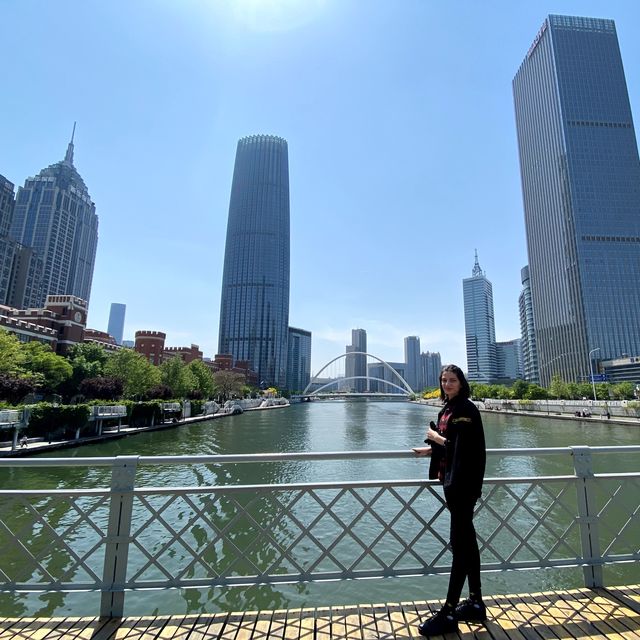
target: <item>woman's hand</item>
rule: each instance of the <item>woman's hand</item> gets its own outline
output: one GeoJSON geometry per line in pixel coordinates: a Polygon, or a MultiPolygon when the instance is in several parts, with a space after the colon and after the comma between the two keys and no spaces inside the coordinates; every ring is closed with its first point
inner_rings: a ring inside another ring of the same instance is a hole
{"type": "Polygon", "coordinates": [[[431,427],[427,430],[426,435],[426,439],[439,444],[442,437],[439,433],[432,428],[431,427]]]}
{"type": "Polygon", "coordinates": [[[431,455],[432,451],[431,447],[417,447],[412,449],[416,455],[416,456],[423,457],[427,457],[431,455]]]}

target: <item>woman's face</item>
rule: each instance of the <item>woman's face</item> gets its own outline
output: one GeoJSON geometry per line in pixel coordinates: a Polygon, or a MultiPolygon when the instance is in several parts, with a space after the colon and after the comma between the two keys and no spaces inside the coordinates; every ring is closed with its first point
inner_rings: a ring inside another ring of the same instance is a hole
{"type": "Polygon", "coordinates": [[[441,376],[441,382],[442,388],[444,392],[448,399],[452,399],[454,397],[460,392],[461,384],[458,378],[454,373],[449,371],[444,371],[441,376]]]}

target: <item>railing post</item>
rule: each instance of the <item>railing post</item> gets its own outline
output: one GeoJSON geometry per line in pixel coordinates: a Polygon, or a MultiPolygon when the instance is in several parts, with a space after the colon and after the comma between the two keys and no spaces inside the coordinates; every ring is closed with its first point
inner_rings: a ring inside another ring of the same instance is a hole
{"type": "Polygon", "coordinates": [[[587,446],[571,447],[574,463],[574,470],[578,479],[576,485],[580,533],[583,559],[588,563],[583,569],[585,586],[590,588],[603,586],[603,573],[600,547],[598,519],[595,501],[595,481],[593,471],[591,451],[587,446]]]}
{"type": "Polygon", "coordinates": [[[123,616],[125,594],[123,585],[126,580],[131,528],[131,522],[133,502],[133,491],[135,484],[135,477],[139,456],[117,456],[112,469],[110,510],[107,534],[105,541],[105,551],[100,612],[101,617],[118,618],[123,616]]]}

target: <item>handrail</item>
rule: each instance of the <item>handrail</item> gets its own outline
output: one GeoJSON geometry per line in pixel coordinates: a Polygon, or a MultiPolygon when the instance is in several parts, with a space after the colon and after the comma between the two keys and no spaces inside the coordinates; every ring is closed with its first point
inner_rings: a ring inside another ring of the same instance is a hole
{"type": "MultiPolygon", "coordinates": [[[[177,486],[136,486],[136,470],[142,465],[268,463],[385,459],[417,459],[411,450],[279,453],[187,456],[121,456],[113,457],[0,459],[0,467],[111,467],[110,485],[80,489],[0,489],[0,528],[4,551],[0,556],[0,592],[101,591],[101,616],[122,616],[126,592],[133,589],[178,588],[249,585],[447,573],[450,567],[446,510],[440,484],[425,479],[345,480],[257,484],[177,486]],[[420,554],[415,549],[435,543],[436,553],[420,554]],[[32,531],[38,531],[37,549],[27,544],[32,531]],[[362,528],[367,520],[374,529],[362,528]]],[[[602,565],[640,560],[637,538],[636,494],[640,486],[640,463],[633,472],[593,473],[592,457],[606,453],[639,454],[640,445],[619,446],[489,449],[488,456],[565,456],[573,465],[574,474],[539,476],[487,477],[477,517],[484,571],[553,567],[582,567],[586,586],[602,586],[602,565]]]]}
{"type": "MultiPolygon", "coordinates": [[[[276,453],[248,454],[185,455],[175,456],[137,456],[138,464],[206,464],[305,461],[320,460],[324,461],[352,459],[388,459],[417,458],[412,450],[366,450],[368,451],[276,453]]],[[[75,466],[111,466],[119,457],[108,457],[46,458],[0,458],[0,466],[16,467],[75,466]]],[[[507,456],[562,455],[571,454],[573,447],[551,447],[547,448],[521,448],[487,449],[487,456],[507,456]]],[[[618,446],[592,446],[588,449],[594,453],[612,453],[617,452],[640,453],[640,445],[620,445],[618,446]]]]}

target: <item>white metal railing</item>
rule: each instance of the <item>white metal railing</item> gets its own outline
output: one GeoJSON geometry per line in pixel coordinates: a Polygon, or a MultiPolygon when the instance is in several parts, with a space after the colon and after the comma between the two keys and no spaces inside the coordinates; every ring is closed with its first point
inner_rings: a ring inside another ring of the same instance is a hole
{"type": "Polygon", "coordinates": [[[96,419],[101,418],[106,418],[125,417],[127,414],[127,408],[123,405],[96,405],[91,407],[91,416],[96,419]]]}
{"type": "MultiPolygon", "coordinates": [[[[380,480],[248,485],[169,487],[136,486],[136,470],[143,465],[251,464],[415,457],[411,451],[370,451],[360,452],[158,457],[133,456],[65,459],[0,459],[0,467],[111,467],[110,487],[72,490],[14,488],[0,490],[0,588],[4,592],[101,591],[101,616],[122,616],[126,591],[133,589],[247,585],[449,573],[448,521],[440,485],[426,480],[380,480]],[[438,552],[425,556],[421,549],[435,541],[438,552]]],[[[640,446],[488,450],[488,456],[558,456],[573,460],[573,472],[566,475],[498,478],[486,478],[477,518],[483,571],[547,567],[582,566],[586,586],[602,585],[602,565],[640,560],[640,509],[637,498],[640,487],[640,470],[624,473],[594,473],[592,457],[604,453],[631,454],[635,470],[640,446]]]]}

